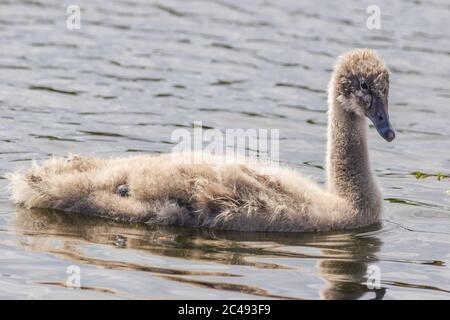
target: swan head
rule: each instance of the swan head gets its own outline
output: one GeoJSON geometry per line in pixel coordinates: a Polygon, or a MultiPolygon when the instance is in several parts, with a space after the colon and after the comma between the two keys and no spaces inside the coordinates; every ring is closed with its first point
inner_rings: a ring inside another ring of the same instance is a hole
{"type": "Polygon", "coordinates": [[[395,137],[395,133],[389,121],[388,106],[389,78],[389,72],[384,61],[375,51],[368,49],[355,49],[339,57],[335,66],[332,80],[332,84],[334,92],[333,96],[338,103],[339,107],[343,108],[345,111],[354,113],[359,117],[366,117],[370,119],[380,135],[387,141],[392,141],[395,137]]]}

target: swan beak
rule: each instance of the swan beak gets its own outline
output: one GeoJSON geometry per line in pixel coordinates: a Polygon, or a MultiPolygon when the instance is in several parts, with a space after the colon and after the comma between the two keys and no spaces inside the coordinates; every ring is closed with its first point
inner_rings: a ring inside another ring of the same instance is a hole
{"type": "Polygon", "coordinates": [[[385,104],[380,97],[373,96],[372,104],[371,108],[367,112],[367,117],[371,120],[378,132],[386,141],[391,142],[395,137],[395,133],[390,123],[388,113],[387,100],[385,104]]]}

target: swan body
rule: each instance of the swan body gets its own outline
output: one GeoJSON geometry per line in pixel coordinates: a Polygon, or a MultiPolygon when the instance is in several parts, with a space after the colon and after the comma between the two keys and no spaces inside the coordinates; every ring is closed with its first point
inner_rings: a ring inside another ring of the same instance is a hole
{"type": "Polygon", "coordinates": [[[328,188],[320,187],[294,169],[283,168],[273,171],[271,167],[255,163],[248,163],[244,158],[229,164],[210,154],[174,154],[152,155],[105,159],[72,155],[68,159],[54,158],[32,168],[11,174],[9,178],[13,201],[27,208],[49,208],[100,216],[122,221],[199,226],[222,229],[248,231],[284,231],[291,232],[324,231],[362,227],[379,222],[382,206],[382,197],[370,170],[366,141],[366,117],[371,119],[378,131],[389,142],[395,137],[387,115],[388,72],[383,60],[372,50],[358,48],[338,58],[328,87],[328,141],[327,162],[328,188]],[[186,157],[192,157],[200,161],[185,162],[186,157]]]}

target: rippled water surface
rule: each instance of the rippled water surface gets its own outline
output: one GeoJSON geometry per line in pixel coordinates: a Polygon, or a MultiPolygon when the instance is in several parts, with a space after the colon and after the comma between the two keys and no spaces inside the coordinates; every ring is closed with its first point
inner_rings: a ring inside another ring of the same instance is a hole
{"type": "Polygon", "coordinates": [[[0,1],[0,169],[2,192],[0,196],[0,298],[244,298],[411,299],[450,298],[450,45],[450,6],[447,0],[417,1],[329,1],[322,3],[302,1],[247,1],[225,0],[191,1],[87,1],[15,1],[0,1]],[[215,128],[280,128],[280,159],[283,164],[295,167],[323,184],[326,135],[326,87],[335,56],[353,47],[370,47],[379,50],[391,68],[390,110],[392,122],[397,131],[397,139],[388,145],[371,128],[368,132],[372,164],[385,195],[385,212],[382,225],[363,230],[317,234],[278,234],[223,232],[198,229],[133,225],[47,211],[32,211],[17,209],[9,202],[4,175],[11,170],[31,165],[32,161],[72,152],[102,156],[124,154],[167,152],[171,150],[171,134],[175,128],[191,128],[194,121],[202,121],[205,126],[215,128]],[[66,7],[73,2],[82,7],[81,30],[66,29],[66,7]],[[369,4],[379,4],[382,16],[382,30],[368,30],[366,9],[369,4]],[[82,273],[82,288],[77,290],[66,288],[67,266],[78,265],[82,273]],[[381,288],[372,290],[365,285],[367,273],[380,270],[381,288]]]}

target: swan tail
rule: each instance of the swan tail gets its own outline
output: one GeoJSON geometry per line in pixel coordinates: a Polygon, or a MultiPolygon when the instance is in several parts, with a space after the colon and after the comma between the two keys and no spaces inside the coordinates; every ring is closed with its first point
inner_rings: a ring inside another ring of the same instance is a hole
{"type": "Polygon", "coordinates": [[[15,204],[30,209],[34,208],[53,209],[69,212],[75,212],[111,218],[115,220],[126,220],[130,221],[143,219],[150,212],[142,203],[125,198],[116,193],[110,191],[107,187],[99,188],[96,182],[91,179],[91,170],[102,165],[102,159],[80,157],[76,155],[72,155],[67,158],[53,158],[46,161],[41,165],[34,163],[31,169],[18,171],[8,175],[10,195],[15,204]]]}

